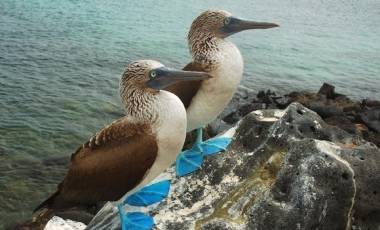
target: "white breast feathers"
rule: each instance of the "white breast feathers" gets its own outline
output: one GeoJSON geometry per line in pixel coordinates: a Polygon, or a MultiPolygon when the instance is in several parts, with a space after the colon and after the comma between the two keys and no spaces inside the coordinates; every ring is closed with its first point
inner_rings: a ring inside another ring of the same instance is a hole
{"type": "Polygon", "coordinates": [[[232,42],[224,41],[223,43],[218,45],[219,51],[214,55],[218,55],[218,62],[210,73],[214,77],[204,81],[201,87],[196,94],[187,110],[188,125],[186,130],[190,131],[204,126],[214,120],[223,110],[230,101],[238,86],[242,77],[243,71],[243,60],[239,50],[232,42]]]}

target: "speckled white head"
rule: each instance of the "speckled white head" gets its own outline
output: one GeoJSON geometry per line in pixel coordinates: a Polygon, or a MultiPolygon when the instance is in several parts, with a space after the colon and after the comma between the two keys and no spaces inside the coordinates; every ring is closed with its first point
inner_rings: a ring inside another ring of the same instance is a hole
{"type": "Polygon", "coordinates": [[[228,18],[232,16],[232,14],[226,11],[222,10],[207,10],[199,15],[192,23],[191,28],[188,35],[189,40],[194,39],[198,36],[202,34],[203,35],[208,35],[208,37],[216,37],[225,38],[226,36],[222,33],[221,29],[224,25],[225,21],[228,18]]]}
{"type": "Polygon", "coordinates": [[[129,96],[132,91],[138,89],[142,91],[141,93],[157,93],[157,90],[153,90],[146,86],[146,81],[147,82],[151,79],[150,72],[157,68],[164,67],[164,65],[159,62],[152,60],[139,60],[133,62],[128,65],[124,72],[120,81],[120,95],[122,99],[129,96]]]}
{"type": "Polygon", "coordinates": [[[199,15],[192,23],[188,36],[188,44],[194,60],[205,65],[204,67],[206,68],[216,62],[217,57],[220,46],[223,42],[225,38],[231,35],[245,30],[256,29],[266,29],[279,26],[275,23],[259,22],[245,20],[233,17],[231,13],[223,10],[207,10],[199,15]]]}
{"type": "Polygon", "coordinates": [[[189,71],[185,71],[166,68],[164,65],[159,62],[152,60],[139,60],[129,64],[124,72],[120,81],[120,86],[119,88],[120,96],[124,105],[128,115],[138,118],[152,120],[157,116],[155,109],[157,107],[160,91],[170,85],[179,81],[201,80],[209,78],[208,74],[203,72],[189,71]]]}
{"type": "Polygon", "coordinates": [[[279,26],[276,23],[258,22],[240,19],[232,16],[230,12],[223,10],[207,10],[199,15],[193,22],[190,29],[188,36],[189,40],[192,39],[196,39],[196,36],[204,35],[208,35],[208,37],[215,37],[224,38],[229,36],[233,34],[244,30],[255,29],[267,29],[279,26]]]}

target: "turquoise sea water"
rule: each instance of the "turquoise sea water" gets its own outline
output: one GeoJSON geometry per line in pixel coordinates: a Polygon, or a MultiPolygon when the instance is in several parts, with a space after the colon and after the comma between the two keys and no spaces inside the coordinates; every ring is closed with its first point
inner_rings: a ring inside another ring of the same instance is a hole
{"type": "Polygon", "coordinates": [[[0,0],[0,229],[11,222],[30,215],[30,210],[54,190],[55,186],[63,177],[68,156],[81,144],[100,128],[122,114],[117,88],[120,74],[129,61],[143,58],[156,59],[171,67],[182,67],[190,60],[186,44],[186,34],[192,21],[201,11],[211,8],[225,9],[243,18],[280,23],[280,28],[262,31],[249,31],[234,35],[231,39],[236,42],[245,59],[245,74],[243,84],[256,90],[270,88],[279,92],[305,89],[316,90],[324,81],[336,85],[338,91],[357,99],[368,97],[380,99],[380,1],[376,0],[281,0],[256,0],[252,1],[240,0],[179,1],[173,0],[160,1],[146,0],[134,1],[76,0],[0,0]]]}

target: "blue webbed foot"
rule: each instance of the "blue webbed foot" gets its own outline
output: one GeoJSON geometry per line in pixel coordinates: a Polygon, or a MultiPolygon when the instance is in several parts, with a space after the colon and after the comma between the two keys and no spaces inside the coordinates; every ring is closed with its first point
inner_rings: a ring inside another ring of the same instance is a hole
{"type": "Polygon", "coordinates": [[[203,162],[203,158],[202,149],[199,144],[200,143],[195,143],[193,147],[190,149],[180,153],[177,158],[176,161],[176,172],[178,176],[183,176],[185,175],[193,172],[200,168],[203,162]]]}
{"type": "Polygon", "coordinates": [[[201,143],[202,153],[203,151],[204,156],[212,155],[222,151],[225,151],[228,146],[231,142],[232,139],[227,137],[216,137],[214,138],[213,138],[201,143]]]}
{"type": "Polygon", "coordinates": [[[168,180],[164,180],[144,187],[138,191],[126,198],[126,200],[122,203],[127,204],[134,206],[148,206],[157,202],[159,202],[167,197],[169,192],[170,186],[170,181],[168,180]]]}
{"type": "Polygon", "coordinates": [[[154,225],[154,221],[152,217],[141,212],[133,212],[125,213],[122,204],[118,205],[118,209],[121,222],[121,226],[122,230],[148,230],[152,229],[154,225]]]}
{"type": "Polygon", "coordinates": [[[212,155],[221,151],[225,151],[227,147],[231,142],[231,138],[223,137],[216,137],[208,140],[202,143],[202,128],[197,128],[197,137],[195,143],[192,148],[183,152],[178,155],[176,162],[176,172],[178,176],[183,176],[193,172],[200,168],[203,162],[204,156],[212,155]]]}
{"type": "Polygon", "coordinates": [[[153,218],[150,216],[141,212],[130,212],[126,213],[123,208],[123,204],[128,204],[134,206],[148,206],[155,203],[160,201],[167,197],[170,189],[170,180],[164,180],[144,187],[138,191],[131,195],[127,197],[123,203],[118,205],[118,208],[121,222],[122,230],[149,230],[153,228],[154,224],[153,218]]]}

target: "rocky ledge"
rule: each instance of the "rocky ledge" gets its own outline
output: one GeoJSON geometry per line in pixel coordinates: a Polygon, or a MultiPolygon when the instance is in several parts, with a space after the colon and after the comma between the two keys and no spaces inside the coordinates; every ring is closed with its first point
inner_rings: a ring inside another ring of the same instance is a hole
{"type": "MultiPolygon", "coordinates": [[[[380,223],[380,149],[374,144],[365,140],[360,133],[352,132],[327,124],[318,114],[298,103],[292,103],[283,110],[275,109],[257,110],[248,114],[224,134],[232,136],[234,140],[227,151],[207,158],[201,170],[189,176],[179,178],[175,177],[173,168],[169,168],[163,175],[173,181],[169,197],[159,204],[142,210],[150,213],[154,218],[157,229],[259,229],[379,229],[380,223]]],[[[113,203],[107,203],[89,224],[87,229],[120,229],[119,217],[113,203]]],[[[237,110],[226,117],[232,122],[241,110],[237,110]]],[[[131,207],[127,207],[127,211],[135,211],[131,207]]],[[[225,129],[230,124],[224,121],[225,129]]],[[[222,127],[211,127],[211,131],[222,127]]],[[[347,116],[346,111],[341,111],[347,116]]]]}
{"type": "Polygon", "coordinates": [[[360,136],[366,140],[375,144],[380,147],[380,101],[365,99],[361,101],[355,101],[342,94],[336,93],[334,86],[324,83],[317,93],[307,91],[295,92],[280,96],[269,90],[265,91],[261,91],[257,94],[252,90],[241,86],[229,105],[215,121],[209,125],[208,130],[209,136],[213,136],[233,126],[242,118],[249,113],[255,110],[266,109],[284,109],[293,102],[297,102],[314,111],[328,124],[339,127],[351,134],[360,136]]]}

